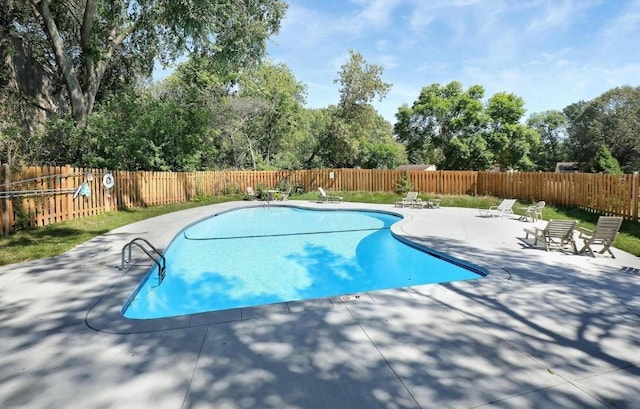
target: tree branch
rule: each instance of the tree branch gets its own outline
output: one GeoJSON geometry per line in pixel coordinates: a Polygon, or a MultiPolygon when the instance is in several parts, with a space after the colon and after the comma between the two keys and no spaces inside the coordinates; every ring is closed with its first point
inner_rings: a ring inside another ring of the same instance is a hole
{"type": "Polygon", "coordinates": [[[82,51],[85,53],[90,51],[91,47],[91,33],[95,16],[96,6],[95,0],[86,0],[85,10],[83,16],[82,25],[80,31],[80,39],[82,51]]]}
{"type": "Polygon", "coordinates": [[[72,6],[68,1],[64,1],[63,3],[66,7],[71,15],[78,26],[81,26],[82,23],[79,18],[72,6]]]}
{"type": "Polygon", "coordinates": [[[96,66],[94,74],[98,84],[101,80],[112,56],[116,49],[122,44],[125,39],[135,31],[142,16],[136,21],[136,22],[123,29],[118,33],[120,27],[118,25],[116,19],[110,29],[108,36],[104,54],[96,66]]]}

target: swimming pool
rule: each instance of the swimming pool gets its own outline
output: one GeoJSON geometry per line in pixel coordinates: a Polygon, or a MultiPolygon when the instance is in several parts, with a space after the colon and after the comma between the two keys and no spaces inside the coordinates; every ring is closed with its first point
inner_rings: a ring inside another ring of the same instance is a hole
{"type": "Polygon", "coordinates": [[[156,270],[151,270],[123,308],[123,316],[133,319],[158,318],[292,301],[329,297],[384,289],[479,278],[482,273],[480,269],[453,263],[401,242],[392,235],[389,226],[401,220],[400,216],[389,213],[347,210],[314,210],[281,206],[243,208],[221,213],[188,226],[176,236],[164,253],[167,261],[166,276],[160,283],[156,270]]]}

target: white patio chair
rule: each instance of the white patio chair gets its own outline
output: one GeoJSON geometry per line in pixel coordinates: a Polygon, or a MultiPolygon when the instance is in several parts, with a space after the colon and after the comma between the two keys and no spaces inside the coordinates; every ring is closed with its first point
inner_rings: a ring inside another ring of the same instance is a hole
{"type": "Polygon", "coordinates": [[[542,241],[544,243],[546,251],[548,251],[553,247],[561,249],[570,244],[574,253],[577,253],[577,247],[574,239],[573,234],[578,222],[574,220],[549,220],[544,228],[532,227],[534,228],[525,228],[524,230],[526,234],[525,239],[528,239],[530,233],[535,237],[534,245],[537,245],[538,241],[542,241]]]}
{"type": "Polygon", "coordinates": [[[398,207],[413,207],[420,204],[422,201],[418,197],[418,192],[411,191],[407,193],[405,197],[400,200],[402,201],[395,202],[395,206],[398,207]]]}
{"type": "Polygon", "coordinates": [[[533,222],[537,221],[538,219],[542,220],[543,218],[542,213],[542,209],[546,206],[546,202],[544,201],[538,201],[535,205],[529,206],[525,211],[525,217],[527,218],[531,218],[533,222]]]}
{"type": "Polygon", "coordinates": [[[623,220],[623,217],[611,216],[600,216],[593,231],[583,228],[578,238],[583,240],[584,245],[579,252],[581,254],[588,251],[591,256],[595,258],[596,257],[591,246],[600,245],[603,247],[599,252],[599,254],[604,254],[604,252],[609,252],[613,259],[615,257],[610,248],[614,243],[617,236],[623,220]]]}

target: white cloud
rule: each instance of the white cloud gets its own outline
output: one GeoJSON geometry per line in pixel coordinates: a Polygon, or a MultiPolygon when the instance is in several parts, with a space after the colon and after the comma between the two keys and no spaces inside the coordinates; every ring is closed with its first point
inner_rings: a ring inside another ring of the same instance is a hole
{"type": "Polygon", "coordinates": [[[383,67],[386,70],[390,70],[395,68],[399,66],[398,62],[398,58],[394,55],[390,54],[379,54],[376,56],[374,56],[374,60],[372,62],[383,67]]]}
{"type": "Polygon", "coordinates": [[[577,17],[579,18],[582,10],[591,7],[593,3],[586,0],[551,0],[553,1],[547,0],[532,4],[533,7],[526,11],[532,11],[534,16],[525,29],[530,32],[548,32],[552,30],[565,30],[577,17]]]}
{"type": "Polygon", "coordinates": [[[377,40],[376,43],[376,49],[379,51],[384,51],[390,48],[390,43],[389,41],[385,39],[386,40],[377,40]]]}
{"type": "Polygon", "coordinates": [[[637,1],[620,11],[621,13],[605,21],[597,33],[599,40],[599,48],[604,49],[619,46],[623,46],[626,44],[632,45],[637,54],[637,44],[640,37],[640,1],[637,1]],[[630,38],[635,38],[636,42],[629,42],[630,38]]]}
{"type": "Polygon", "coordinates": [[[309,88],[309,101],[337,101],[338,85],[333,83],[342,64],[347,61],[349,48],[360,52],[369,63],[382,65],[384,69],[383,80],[394,84],[386,100],[376,106],[387,119],[393,122],[393,115],[402,103],[412,104],[419,94],[421,88],[435,82],[442,84],[458,79],[466,87],[475,84],[484,85],[487,98],[497,92],[506,91],[523,97],[529,112],[561,108],[579,100],[588,100],[615,86],[628,84],[637,85],[640,80],[640,70],[637,54],[637,40],[640,36],[640,0],[539,0],[523,2],[506,0],[485,1],[481,0],[352,0],[348,2],[301,1],[291,0],[291,5],[280,35],[270,46],[270,53],[291,68],[299,81],[317,85],[309,88]],[[316,92],[330,95],[313,96],[316,92]]]}
{"type": "Polygon", "coordinates": [[[352,0],[352,3],[363,7],[353,17],[348,19],[354,23],[362,27],[365,26],[369,26],[373,24],[384,27],[388,26],[392,20],[392,11],[400,2],[400,0],[352,0]]]}

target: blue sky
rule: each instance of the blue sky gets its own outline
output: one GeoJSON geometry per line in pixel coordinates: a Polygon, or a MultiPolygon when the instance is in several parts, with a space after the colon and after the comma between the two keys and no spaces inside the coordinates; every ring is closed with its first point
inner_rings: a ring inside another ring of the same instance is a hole
{"type": "Polygon", "coordinates": [[[435,83],[446,84],[454,80],[460,81],[466,89],[475,83],[485,87],[485,100],[499,92],[513,93],[524,98],[527,118],[531,113],[563,108],[571,103],[590,100],[616,86],[640,84],[640,0],[328,0],[291,0],[279,34],[269,40],[268,51],[272,61],[285,63],[299,81],[307,85],[307,108],[325,107],[338,102],[339,85],[332,82],[339,77],[340,66],[348,60],[349,48],[360,52],[368,63],[384,67],[383,80],[394,85],[384,101],[373,103],[379,113],[393,124],[395,113],[402,104],[411,105],[417,98],[422,87],[435,83]]]}

